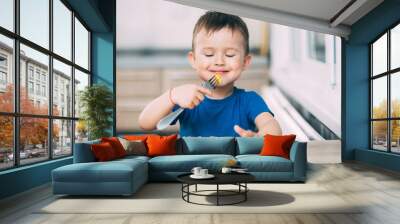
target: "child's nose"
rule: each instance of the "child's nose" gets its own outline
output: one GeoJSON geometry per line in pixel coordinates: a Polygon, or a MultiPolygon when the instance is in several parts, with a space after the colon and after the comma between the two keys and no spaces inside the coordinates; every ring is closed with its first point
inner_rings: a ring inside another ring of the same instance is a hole
{"type": "Polygon", "coordinates": [[[215,58],[215,65],[224,65],[224,60],[223,55],[217,55],[215,58]]]}

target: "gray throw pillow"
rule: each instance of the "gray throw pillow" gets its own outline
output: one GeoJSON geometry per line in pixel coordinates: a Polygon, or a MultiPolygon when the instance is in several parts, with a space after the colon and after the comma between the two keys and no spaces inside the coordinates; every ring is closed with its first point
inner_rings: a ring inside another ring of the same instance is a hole
{"type": "Polygon", "coordinates": [[[143,141],[140,140],[130,141],[126,139],[120,137],[118,138],[121,143],[127,154],[128,155],[135,155],[146,156],[147,154],[147,150],[145,145],[143,141]]]}

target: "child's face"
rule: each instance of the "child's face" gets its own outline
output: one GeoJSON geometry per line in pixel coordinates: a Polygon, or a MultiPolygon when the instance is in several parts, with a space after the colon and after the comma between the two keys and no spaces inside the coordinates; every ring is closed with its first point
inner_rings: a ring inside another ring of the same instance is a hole
{"type": "Polygon", "coordinates": [[[188,57],[192,66],[197,72],[200,78],[205,81],[211,78],[217,71],[222,77],[222,83],[218,86],[223,86],[232,85],[240,76],[243,70],[249,66],[251,58],[251,55],[245,55],[244,39],[239,31],[233,31],[227,27],[209,34],[203,29],[196,35],[194,42],[194,52],[189,52],[188,57]]]}

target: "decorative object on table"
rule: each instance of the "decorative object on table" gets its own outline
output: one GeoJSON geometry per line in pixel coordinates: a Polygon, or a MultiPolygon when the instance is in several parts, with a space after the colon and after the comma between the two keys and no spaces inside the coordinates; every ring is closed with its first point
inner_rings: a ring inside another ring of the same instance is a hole
{"type": "Polygon", "coordinates": [[[233,159],[229,159],[229,161],[228,159],[225,165],[225,167],[235,168],[236,167],[237,169],[238,165],[237,160],[233,159]]]}
{"type": "Polygon", "coordinates": [[[102,84],[96,84],[87,87],[79,93],[79,107],[82,108],[81,118],[84,120],[87,125],[88,131],[88,136],[89,140],[97,139],[106,136],[110,136],[110,133],[106,130],[109,130],[112,126],[112,120],[111,120],[113,112],[113,94],[108,87],[102,84]]]}
{"type": "Polygon", "coordinates": [[[237,160],[233,159],[231,159],[227,160],[222,166],[221,171],[223,173],[230,173],[232,170],[232,168],[240,168],[240,167],[237,160]]]}
{"type": "Polygon", "coordinates": [[[214,178],[214,175],[208,173],[208,169],[204,169],[201,167],[195,167],[191,169],[192,174],[190,176],[191,178],[196,179],[209,179],[214,178]]]}
{"type": "Polygon", "coordinates": [[[248,173],[248,170],[245,168],[236,168],[226,167],[222,167],[221,172],[226,174],[227,173],[235,172],[238,173],[248,173]]]}
{"type": "Polygon", "coordinates": [[[202,167],[196,167],[192,168],[191,172],[195,175],[200,175],[200,170],[201,172],[202,167]]]}

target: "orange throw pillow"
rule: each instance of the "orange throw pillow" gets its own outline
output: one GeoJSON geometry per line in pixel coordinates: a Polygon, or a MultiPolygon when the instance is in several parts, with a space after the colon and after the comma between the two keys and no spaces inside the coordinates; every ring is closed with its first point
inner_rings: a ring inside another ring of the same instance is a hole
{"type": "Polygon", "coordinates": [[[278,136],[266,134],[264,137],[264,142],[263,147],[260,153],[260,155],[265,156],[278,156],[283,157],[287,159],[290,159],[290,149],[294,141],[295,141],[296,135],[290,134],[292,135],[288,135],[278,136]]]}
{"type": "Polygon", "coordinates": [[[139,140],[145,142],[148,136],[149,135],[126,135],[122,137],[130,141],[135,141],[139,140]]]}
{"type": "Polygon", "coordinates": [[[112,160],[117,158],[117,155],[116,157],[115,152],[110,143],[106,142],[104,142],[97,144],[93,144],[91,145],[91,149],[97,161],[107,161],[112,160]]]}
{"type": "Polygon", "coordinates": [[[148,156],[155,157],[153,156],[170,155],[176,155],[176,148],[177,134],[173,135],[167,136],[163,136],[153,135],[148,136],[146,142],[147,142],[148,150],[148,156]]]}
{"type": "Polygon", "coordinates": [[[101,140],[101,142],[106,142],[110,143],[110,144],[114,150],[115,154],[117,157],[118,158],[125,157],[126,155],[126,150],[125,150],[117,137],[103,137],[101,140]]]}

